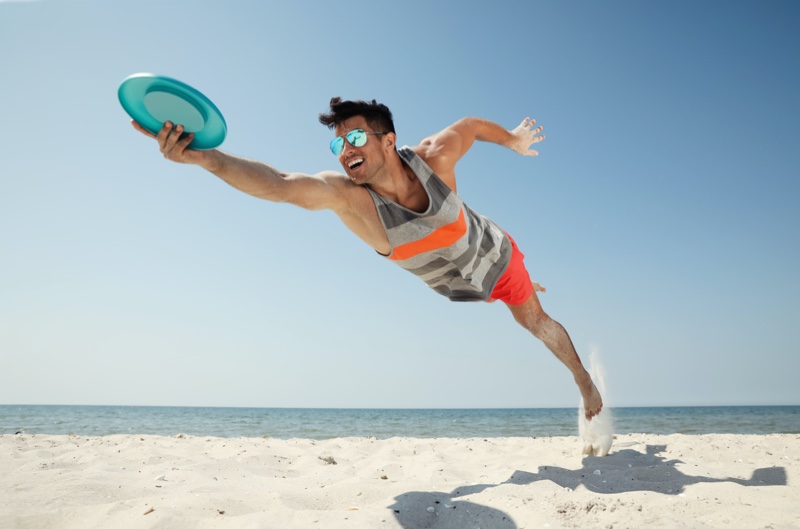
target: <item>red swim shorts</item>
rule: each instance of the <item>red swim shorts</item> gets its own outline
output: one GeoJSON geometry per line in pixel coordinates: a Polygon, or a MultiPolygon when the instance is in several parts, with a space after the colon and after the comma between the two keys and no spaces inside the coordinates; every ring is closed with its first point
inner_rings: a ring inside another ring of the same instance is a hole
{"type": "Polygon", "coordinates": [[[512,253],[509,264],[507,269],[498,281],[490,296],[490,300],[499,300],[512,305],[519,305],[527,301],[533,292],[533,286],[528,272],[523,264],[524,255],[519,249],[513,238],[507,234],[512,245],[512,253]]]}

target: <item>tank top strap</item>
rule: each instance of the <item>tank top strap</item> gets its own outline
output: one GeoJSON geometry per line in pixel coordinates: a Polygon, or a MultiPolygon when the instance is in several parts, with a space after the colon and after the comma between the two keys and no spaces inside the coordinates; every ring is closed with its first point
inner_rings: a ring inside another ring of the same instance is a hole
{"type": "Polygon", "coordinates": [[[397,151],[402,160],[411,167],[411,168],[425,186],[433,173],[433,171],[422,158],[415,153],[409,146],[402,146],[397,151]]]}

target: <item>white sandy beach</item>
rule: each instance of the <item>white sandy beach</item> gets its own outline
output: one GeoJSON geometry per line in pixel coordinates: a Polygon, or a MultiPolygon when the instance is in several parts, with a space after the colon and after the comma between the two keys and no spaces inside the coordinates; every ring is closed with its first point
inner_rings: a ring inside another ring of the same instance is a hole
{"type": "Polygon", "coordinates": [[[579,437],[462,439],[348,438],[318,441],[300,439],[177,437],[122,435],[99,437],[28,435],[0,435],[0,525],[3,529],[40,528],[324,528],[481,529],[586,528],[800,528],[800,435],[619,435],[608,457],[582,457],[579,437]]]}

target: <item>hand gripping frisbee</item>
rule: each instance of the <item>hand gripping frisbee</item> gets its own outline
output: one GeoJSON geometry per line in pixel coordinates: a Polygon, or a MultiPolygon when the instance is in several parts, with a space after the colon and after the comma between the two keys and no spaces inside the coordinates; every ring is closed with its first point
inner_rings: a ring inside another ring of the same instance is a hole
{"type": "Polygon", "coordinates": [[[186,133],[194,133],[194,138],[188,148],[200,150],[208,150],[218,147],[225,139],[227,128],[224,118],[218,108],[203,94],[189,85],[168,77],[144,73],[139,73],[126,78],[121,84],[118,91],[118,97],[123,108],[134,120],[151,133],[158,134],[166,121],[170,121],[175,125],[182,124],[186,133]]]}

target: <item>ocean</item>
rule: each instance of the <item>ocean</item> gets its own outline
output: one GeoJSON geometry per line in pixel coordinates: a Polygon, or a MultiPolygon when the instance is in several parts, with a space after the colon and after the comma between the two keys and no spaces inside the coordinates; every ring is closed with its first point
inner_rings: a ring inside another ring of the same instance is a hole
{"type": "MultiPolygon", "coordinates": [[[[345,437],[372,437],[383,439],[394,437],[436,438],[443,437],[537,437],[578,435],[577,408],[497,409],[311,409],[277,408],[87,406],[0,405],[0,434],[73,434],[83,436],[101,436],[117,434],[149,434],[167,436],[182,434],[195,436],[297,438],[322,439],[345,437]]],[[[631,407],[611,408],[615,425],[614,433],[687,434],[733,433],[743,434],[800,433],[800,406],[715,406],[711,407],[631,407]]]]}

